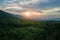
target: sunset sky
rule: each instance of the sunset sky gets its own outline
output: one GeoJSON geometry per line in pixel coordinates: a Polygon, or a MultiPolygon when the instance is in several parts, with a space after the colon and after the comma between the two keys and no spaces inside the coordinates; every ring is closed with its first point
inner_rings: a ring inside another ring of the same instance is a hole
{"type": "Polygon", "coordinates": [[[40,19],[46,19],[46,18],[60,18],[60,0],[0,0],[0,10],[3,10],[8,12],[10,12],[14,14],[22,15],[25,16],[25,17],[29,15],[33,15],[31,16],[33,19],[39,19],[40,18],[40,19]],[[28,12],[26,13],[27,15],[25,16],[25,14],[21,14],[22,12],[28,12]],[[29,14],[30,12],[31,14],[29,14]],[[36,16],[39,15],[39,16],[36,16]],[[28,14],[27,13],[28,13],[28,14]]]}

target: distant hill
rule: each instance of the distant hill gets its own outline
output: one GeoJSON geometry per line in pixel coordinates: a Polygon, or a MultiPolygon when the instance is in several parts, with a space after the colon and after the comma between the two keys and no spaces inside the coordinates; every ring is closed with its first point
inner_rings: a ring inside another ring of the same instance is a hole
{"type": "Polygon", "coordinates": [[[36,22],[29,20],[21,19],[22,16],[18,15],[14,15],[3,11],[1,9],[0,12],[0,27],[22,27],[28,25],[29,26],[31,24],[35,24],[36,22]]]}
{"type": "Polygon", "coordinates": [[[51,21],[52,20],[56,21],[60,21],[60,18],[49,18],[51,19],[47,19],[51,21]]]}
{"type": "Polygon", "coordinates": [[[0,19],[3,18],[1,19],[9,18],[13,18],[16,17],[12,14],[5,12],[1,10],[0,11],[0,19]]]}
{"type": "Polygon", "coordinates": [[[22,15],[17,14],[14,16],[21,19],[25,18],[21,16],[22,15]]]}
{"type": "Polygon", "coordinates": [[[22,18],[22,16],[20,15],[14,15],[4,11],[0,10],[0,18],[22,18]]]}
{"type": "Polygon", "coordinates": [[[5,12],[1,10],[0,11],[0,28],[1,26],[6,27],[7,26],[14,27],[18,26],[18,23],[19,25],[22,19],[17,18],[16,15],[15,15],[5,12]]]}

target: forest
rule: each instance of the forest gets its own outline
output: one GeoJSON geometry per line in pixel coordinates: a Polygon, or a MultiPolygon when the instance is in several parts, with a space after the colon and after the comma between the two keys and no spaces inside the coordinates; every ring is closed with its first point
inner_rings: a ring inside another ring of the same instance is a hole
{"type": "Polygon", "coordinates": [[[27,20],[23,20],[18,18],[13,15],[0,10],[0,40],[60,40],[60,21],[53,20],[43,21],[39,21],[27,20]]]}

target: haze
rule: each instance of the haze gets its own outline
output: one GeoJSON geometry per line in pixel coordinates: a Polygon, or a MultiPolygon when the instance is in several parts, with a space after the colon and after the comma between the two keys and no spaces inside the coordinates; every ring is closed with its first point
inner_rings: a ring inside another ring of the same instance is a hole
{"type": "Polygon", "coordinates": [[[0,10],[4,10],[4,11],[12,13],[16,15],[18,14],[19,15],[23,16],[25,18],[32,19],[36,20],[35,19],[39,20],[44,19],[42,20],[46,19],[59,18],[60,18],[60,0],[51,0],[53,1],[49,0],[0,0],[0,10]]]}

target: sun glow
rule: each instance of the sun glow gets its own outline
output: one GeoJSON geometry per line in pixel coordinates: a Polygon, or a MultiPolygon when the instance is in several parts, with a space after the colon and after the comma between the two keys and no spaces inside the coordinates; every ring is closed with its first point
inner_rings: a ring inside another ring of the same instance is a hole
{"type": "Polygon", "coordinates": [[[27,12],[22,12],[21,14],[24,18],[28,18],[39,17],[44,15],[46,14],[38,12],[32,11],[25,11],[27,12]]]}
{"type": "Polygon", "coordinates": [[[29,12],[25,12],[25,16],[30,16],[31,13],[29,12]]]}

